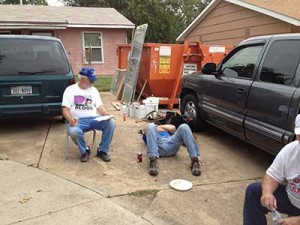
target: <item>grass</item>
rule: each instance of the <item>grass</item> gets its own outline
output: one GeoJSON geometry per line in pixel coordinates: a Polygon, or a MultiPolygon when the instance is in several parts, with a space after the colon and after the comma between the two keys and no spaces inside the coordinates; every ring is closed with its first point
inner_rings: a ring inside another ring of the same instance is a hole
{"type": "Polygon", "coordinates": [[[96,82],[95,81],[94,85],[98,90],[102,92],[106,92],[110,91],[110,88],[113,76],[112,78],[112,76],[104,75],[106,76],[102,75],[104,76],[98,76],[98,78],[96,82]]]}
{"type": "MultiPolygon", "coordinates": [[[[106,92],[110,91],[110,88],[113,76],[111,75],[100,75],[96,77],[98,78],[96,82],[94,82],[94,86],[100,91],[102,92],[106,92]]],[[[76,82],[78,81],[78,77],[76,75],[76,82]]]]}
{"type": "Polygon", "coordinates": [[[160,190],[142,190],[138,191],[130,193],[131,196],[140,197],[142,197],[150,195],[154,198],[155,198],[157,194],[159,191],[160,190]]]}

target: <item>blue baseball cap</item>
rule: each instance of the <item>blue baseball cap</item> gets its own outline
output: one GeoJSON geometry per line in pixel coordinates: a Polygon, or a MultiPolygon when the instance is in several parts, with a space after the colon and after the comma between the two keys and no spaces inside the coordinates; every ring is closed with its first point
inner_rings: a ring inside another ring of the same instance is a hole
{"type": "Polygon", "coordinates": [[[94,69],[90,67],[83,67],[79,72],[80,75],[85,76],[90,79],[90,80],[94,82],[95,80],[96,82],[97,78],[94,74],[94,69]]]}

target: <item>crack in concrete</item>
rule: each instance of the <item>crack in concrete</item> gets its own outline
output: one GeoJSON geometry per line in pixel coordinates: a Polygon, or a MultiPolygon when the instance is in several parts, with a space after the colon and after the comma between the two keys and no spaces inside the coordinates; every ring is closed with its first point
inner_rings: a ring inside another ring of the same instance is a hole
{"type": "MultiPolygon", "coordinates": [[[[194,187],[198,187],[214,185],[219,184],[226,184],[242,182],[247,181],[254,181],[264,178],[262,177],[252,177],[254,178],[250,178],[238,180],[231,180],[220,182],[213,182],[209,183],[197,184],[193,185],[194,187]]],[[[132,191],[134,192],[130,192],[122,194],[112,195],[108,195],[107,198],[112,198],[123,197],[129,195],[130,195],[136,192],[136,191],[132,191]]],[[[157,188],[152,190],[158,190],[158,192],[166,190],[170,190],[169,186],[168,188],[157,188]]],[[[142,191],[148,190],[150,189],[142,189],[140,190],[137,191],[142,191]]]]}
{"type": "MultiPolygon", "coordinates": [[[[67,207],[57,210],[51,211],[47,213],[42,214],[35,217],[33,217],[22,220],[16,222],[10,223],[7,225],[12,225],[28,221],[36,219],[50,214],[55,213],[69,209],[82,205],[87,204],[94,201],[99,201],[96,199],[95,199],[75,205],[67,207]]],[[[98,195],[107,199],[112,198],[108,195],[109,196],[106,196],[93,189],[76,182],[66,178],[50,172],[41,168],[32,166],[34,167],[33,168],[46,172],[52,175],[60,178],[74,184],[79,186],[92,192],[98,195]]],[[[126,211],[130,212],[140,218],[147,221],[148,222],[153,225],[153,223],[152,223],[145,218],[142,217],[127,209],[115,202],[119,207],[124,209],[126,211]]],[[[31,166],[22,162],[14,161],[27,166],[31,166]]],[[[125,194],[119,196],[123,196],[128,195],[132,193],[134,193],[133,192],[125,194]]],[[[155,199],[154,197],[153,201],[155,199]]]]}
{"type": "Polygon", "coordinates": [[[49,133],[50,133],[51,126],[53,121],[53,117],[51,117],[51,119],[49,123],[49,124],[45,138],[42,148],[39,158],[38,162],[36,166],[38,169],[43,155],[43,153],[45,148],[49,133]]]}
{"type": "Polygon", "coordinates": [[[149,220],[143,216],[141,218],[146,221],[152,225],[154,225],[154,223],[153,223],[149,220]]]}
{"type": "Polygon", "coordinates": [[[83,185],[82,184],[69,179],[56,174],[52,173],[47,170],[40,168],[36,168],[42,171],[46,172],[52,175],[60,178],[74,184],[86,189],[91,191],[102,197],[108,198],[108,197],[93,189],[87,186],[83,185]]]}
{"type": "MultiPolygon", "coordinates": [[[[262,179],[262,177],[255,177],[251,178],[234,180],[230,180],[222,182],[216,182],[201,184],[197,184],[193,186],[195,187],[202,187],[219,184],[231,184],[248,181],[256,181],[260,179],[262,179]]],[[[145,217],[146,214],[151,207],[152,207],[153,203],[157,197],[159,192],[161,191],[168,190],[172,190],[169,188],[159,188],[154,190],[158,190],[158,192],[152,200],[150,205],[146,208],[145,209],[141,217],[141,218],[145,220],[149,223],[153,225],[155,224],[145,217]]],[[[129,196],[136,191],[128,193],[111,196],[106,197],[111,199],[120,197],[129,196]]],[[[135,214],[135,212],[129,209],[126,210],[128,210],[135,214]]],[[[148,189],[143,189],[146,190],[150,190],[148,189]]],[[[116,203],[119,205],[117,202],[116,203]]]]}
{"type": "Polygon", "coordinates": [[[33,217],[21,220],[16,222],[10,223],[7,225],[11,225],[20,223],[36,219],[40,218],[44,216],[50,215],[51,214],[60,212],[66,210],[70,209],[86,204],[96,201],[98,201],[94,199],[92,200],[78,204],[71,206],[56,210],[52,211],[50,211],[47,213],[46,213],[33,217]]]}
{"type": "Polygon", "coordinates": [[[247,181],[256,181],[263,178],[264,177],[253,177],[255,178],[250,178],[238,180],[231,180],[220,182],[214,182],[210,183],[198,184],[192,186],[198,187],[207,186],[219,184],[226,184],[235,183],[247,181]]]}

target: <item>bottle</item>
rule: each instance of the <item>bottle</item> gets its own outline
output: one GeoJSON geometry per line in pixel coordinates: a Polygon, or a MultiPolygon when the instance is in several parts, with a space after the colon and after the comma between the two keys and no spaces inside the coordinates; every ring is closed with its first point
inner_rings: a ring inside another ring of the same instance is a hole
{"type": "Polygon", "coordinates": [[[137,155],[137,160],[138,162],[142,162],[143,158],[142,159],[143,155],[141,152],[138,152],[137,155]]]}
{"type": "Polygon", "coordinates": [[[126,121],[127,114],[125,110],[123,113],[123,121],[126,121]]]}
{"type": "Polygon", "coordinates": [[[278,221],[282,219],[283,218],[279,211],[278,211],[275,209],[273,209],[272,214],[272,219],[273,223],[271,224],[275,225],[279,225],[278,221]]]}

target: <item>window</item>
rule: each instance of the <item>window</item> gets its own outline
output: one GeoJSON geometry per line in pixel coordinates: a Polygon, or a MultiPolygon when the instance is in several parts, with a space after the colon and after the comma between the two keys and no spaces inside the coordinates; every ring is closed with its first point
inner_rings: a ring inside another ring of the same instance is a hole
{"type": "Polygon", "coordinates": [[[102,63],[103,61],[102,33],[96,33],[88,32],[84,32],[83,34],[83,38],[84,56],[84,63],[89,63],[89,61],[92,63],[102,63]]]}
{"type": "Polygon", "coordinates": [[[243,48],[237,52],[223,64],[221,70],[224,76],[228,77],[245,78],[251,78],[259,57],[262,50],[263,46],[252,46],[244,48],[243,48]]]}
{"type": "Polygon", "coordinates": [[[300,40],[285,40],[283,41],[277,41],[273,43],[269,50],[265,60],[263,64],[262,69],[260,76],[260,80],[263,81],[272,83],[290,85],[293,80],[297,68],[299,63],[300,57],[300,40]]]}
{"type": "Polygon", "coordinates": [[[31,35],[40,36],[46,36],[50,37],[54,36],[52,32],[31,32],[31,35]]]}
{"type": "Polygon", "coordinates": [[[35,75],[33,74],[41,75],[55,75],[59,74],[63,75],[67,74],[70,70],[69,65],[64,51],[61,44],[56,41],[41,40],[29,39],[22,39],[4,38],[0,40],[0,75],[35,75]]]}

